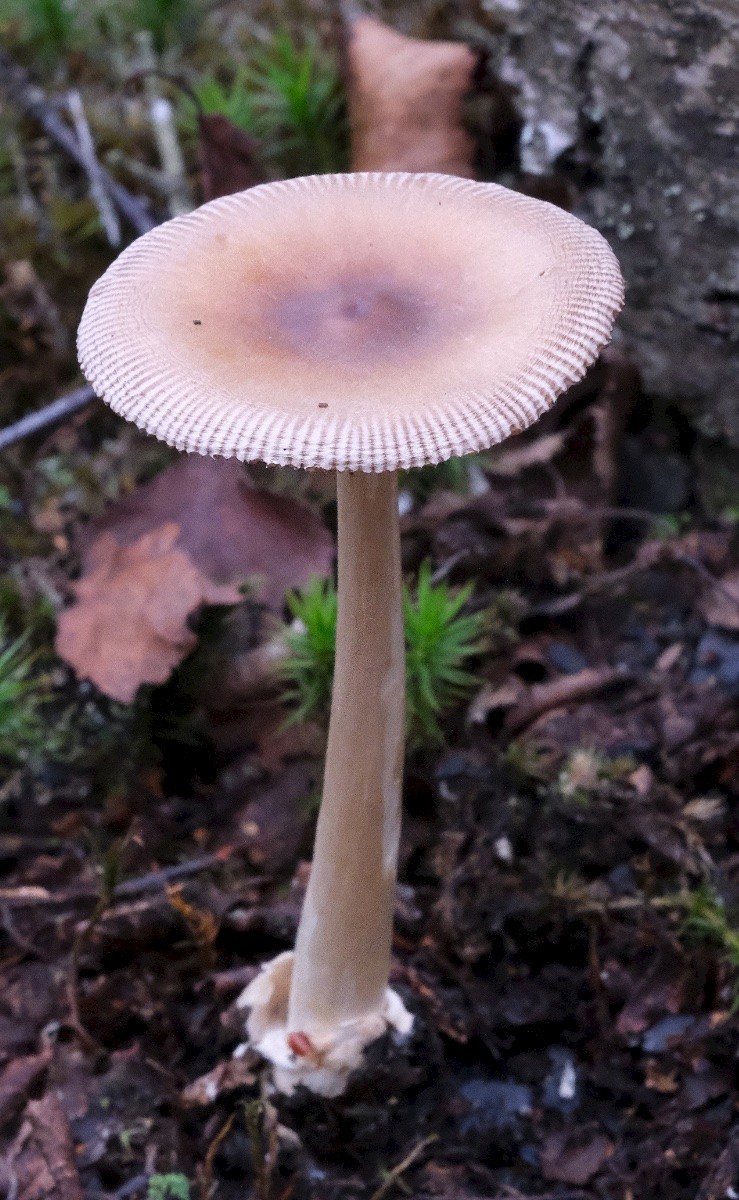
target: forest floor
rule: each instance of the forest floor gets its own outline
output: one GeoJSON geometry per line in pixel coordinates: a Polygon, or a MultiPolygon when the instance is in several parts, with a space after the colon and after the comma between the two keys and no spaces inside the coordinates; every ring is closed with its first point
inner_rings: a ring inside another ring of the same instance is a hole
{"type": "MultiPolygon", "coordinates": [[[[450,588],[473,584],[467,610],[485,613],[485,647],[470,665],[478,684],[443,723],[443,744],[421,744],[409,753],[391,980],[416,1018],[408,1044],[375,1043],[364,1071],[338,1100],[271,1094],[263,1064],[247,1049],[237,997],[265,959],[292,946],[309,862],[325,735],[319,722],[287,725],[284,688],[256,653],[286,622],[285,579],[312,555],[328,569],[334,513],[330,478],[253,468],[249,479],[280,498],[284,561],[262,564],[268,589],[198,615],[169,681],[139,687],[130,703],[112,697],[131,684],[113,679],[106,693],[72,671],[54,631],[92,546],[135,498],[153,530],[167,523],[145,486],[177,457],[91,401],[68,419],[6,449],[0,465],[0,603],[5,641],[26,673],[9,711],[0,692],[0,1192],[11,1200],[372,1200],[408,1196],[421,1200],[722,1200],[739,1194],[736,1050],[739,958],[739,503],[682,417],[645,397],[626,349],[617,343],[533,431],[475,461],[403,476],[403,570],[413,580],[425,559],[450,588]]],[[[112,258],[86,178],[8,95],[0,113],[11,151],[0,163],[0,340],[3,425],[77,385],[73,334],[88,288],[112,258]]],[[[151,130],[132,100],[119,137],[113,67],[73,44],[44,76],[34,40],[10,23],[12,56],[52,90],[81,88],[96,141],[135,194],[130,161],[156,166],[151,130]]],[[[231,63],[239,37],[224,8],[214,31],[177,59],[195,77],[215,45],[231,63]]],[[[506,181],[517,183],[508,124],[497,124],[506,181]]],[[[195,133],[181,120],[190,185],[197,194],[195,133]]]]}

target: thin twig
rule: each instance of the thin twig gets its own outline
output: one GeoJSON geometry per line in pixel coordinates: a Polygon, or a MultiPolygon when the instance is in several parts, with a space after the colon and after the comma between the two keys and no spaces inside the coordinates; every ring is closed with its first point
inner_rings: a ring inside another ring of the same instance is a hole
{"type": "MultiPolygon", "coordinates": [[[[223,865],[240,847],[234,846],[221,851],[206,855],[128,880],[116,885],[112,893],[113,899],[130,898],[149,891],[164,890],[168,883],[223,865]]],[[[97,890],[90,888],[64,892],[51,892],[40,886],[21,886],[17,888],[0,888],[0,902],[14,908],[40,906],[63,906],[97,899],[99,894],[97,890]]]]}
{"type": "Polygon", "coordinates": [[[212,1182],[214,1161],[219,1148],[231,1130],[237,1113],[233,1111],[228,1117],[209,1145],[206,1153],[200,1185],[202,1200],[210,1200],[213,1192],[212,1182]]]}
{"type": "Polygon", "coordinates": [[[695,898],[685,892],[649,897],[642,894],[637,896],[627,896],[599,899],[590,895],[585,887],[568,894],[566,882],[550,889],[549,893],[552,899],[560,901],[572,908],[579,915],[602,915],[607,913],[656,910],[689,910],[695,898]]]}
{"type": "Polygon", "coordinates": [[[20,211],[26,216],[39,223],[45,221],[45,215],[34,195],[29,183],[24,155],[15,132],[11,131],[8,135],[7,147],[14,173],[20,211]]]}
{"type": "MultiPolygon", "coordinates": [[[[549,501],[536,501],[530,506],[555,519],[588,523],[593,521],[625,519],[646,523],[655,523],[664,515],[647,510],[622,506],[601,506],[587,507],[577,500],[566,496],[549,501]]],[[[701,560],[666,541],[662,545],[663,555],[668,559],[691,568],[733,605],[739,606],[739,595],[729,588],[705,566],[701,560]]],[[[617,571],[595,577],[595,583],[600,587],[604,582],[607,586],[632,573],[633,568],[640,569],[655,565],[651,562],[641,562],[637,559],[617,571]]]]}
{"type": "Polygon", "coordinates": [[[114,248],[121,245],[121,231],[119,221],[103,179],[101,165],[98,160],[91,131],[84,110],[82,99],[78,90],[74,89],[68,93],[67,104],[74,126],[86,173],[89,179],[91,196],[98,210],[99,216],[109,244],[114,248]]]}
{"type": "Polygon", "coordinates": [[[594,575],[584,581],[580,589],[533,605],[530,611],[532,615],[558,616],[571,611],[585,599],[606,590],[615,591],[636,576],[655,567],[661,562],[667,564],[671,563],[691,568],[733,605],[739,606],[739,596],[697,559],[667,542],[663,543],[645,542],[642,547],[650,550],[649,554],[639,554],[629,563],[622,567],[594,575]]]}
{"type": "MultiPolygon", "coordinates": [[[[0,85],[4,86],[12,100],[29,116],[40,124],[49,138],[69,155],[84,170],[85,161],[76,137],[53,108],[42,89],[35,85],[26,71],[15,63],[5,52],[0,51],[0,85]]],[[[143,203],[115,180],[104,168],[100,166],[100,177],[118,209],[139,235],[145,233],[157,224],[143,203]]]]}
{"type": "Polygon", "coordinates": [[[0,451],[26,437],[68,417],[95,399],[95,393],[91,387],[83,386],[59,398],[42,408],[25,416],[16,422],[0,430],[0,451]]]}
{"type": "Polygon", "coordinates": [[[677,548],[671,552],[671,556],[677,563],[688,566],[694,571],[729,602],[739,610],[739,594],[727,586],[722,579],[717,577],[697,558],[677,548]]]}
{"type": "Polygon", "coordinates": [[[525,512],[538,511],[544,515],[560,521],[589,523],[593,521],[627,519],[645,523],[657,523],[663,514],[644,509],[624,506],[606,505],[590,506],[573,496],[561,495],[551,499],[531,500],[523,506],[525,512]]]}
{"type": "Polygon", "coordinates": [[[106,153],[106,162],[116,168],[120,168],[126,173],[142,183],[150,190],[155,192],[164,199],[168,198],[169,190],[169,182],[162,169],[139,161],[118,148],[114,148],[106,153]]]}
{"type": "Polygon", "coordinates": [[[168,208],[171,216],[183,215],[191,210],[194,205],[188,181],[184,158],[180,145],[172,105],[161,93],[158,86],[156,57],[153,48],[151,34],[147,29],[136,34],[140,49],[145,90],[147,97],[150,118],[168,194],[168,208]]]}
{"type": "Polygon", "coordinates": [[[510,709],[505,719],[505,728],[510,733],[517,733],[547,712],[594,695],[615,685],[627,682],[633,677],[626,668],[606,666],[595,668],[586,668],[573,675],[564,676],[544,683],[532,685],[522,699],[510,709]]]}
{"type": "Polygon", "coordinates": [[[82,950],[110,905],[111,896],[101,895],[89,919],[74,938],[69,958],[66,986],[67,1001],[69,1010],[69,1024],[78,1036],[87,1052],[96,1053],[100,1050],[100,1045],[86,1028],[81,1018],[79,1000],[79,966],[82,950]]]}
{"type": "Polygon", "coordinates": [[[438,1140],[438,1134],[434,1133],[428,1136],[415,1146],[406,1157],[389,1172],[380,1187],[373,1194],[370,1200],[383,1200],[390,1190],[406,1171],[432,1143],[438,1140]]]}
{"type": "Polygon", "coordinates": [[[116,886],[112,894],[115,899],[136,896],[148,891],[164,889],[170,883],[203,871],[221,866],[229,859],[238,848],[229,846],[225,851],[220,851],[142,875],[134,879],[124,881],[116,886]]]}
{"type": "Polygon", "coordinates": [[[3,903],[0,907],[0,913],[3,929],[12,943],[20,950],[26,954],[46,962],[50,962],[54,960],[18,930],[14,922],[11,911],[7,904],[3,903]]]}

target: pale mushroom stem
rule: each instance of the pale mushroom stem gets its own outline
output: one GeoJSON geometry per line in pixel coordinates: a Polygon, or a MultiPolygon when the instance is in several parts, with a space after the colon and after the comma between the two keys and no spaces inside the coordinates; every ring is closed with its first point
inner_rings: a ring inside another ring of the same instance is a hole
{"type": "Polygon", "coordinates": [[[405,712],[405,665],[396,471],[378,474],[338,472],[338,615],[335,670],[323,793],[310,878],[297,936],[287,1021],[288,1032],[327,1033],[346,1022],[381,1011],[389,976],[394,894],[400,831],[405,712]]]}

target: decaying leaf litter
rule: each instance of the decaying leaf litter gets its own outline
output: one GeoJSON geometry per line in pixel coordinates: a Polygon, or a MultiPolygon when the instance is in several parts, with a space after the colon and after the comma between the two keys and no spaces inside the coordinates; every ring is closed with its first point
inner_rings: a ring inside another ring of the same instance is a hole
{"type": "MultiPolygon", "coordinates": [[[[133,705],[123,705],[74,677],[51,651],[54,619],[80,590],[76,578],[102,541],[124,561],[158,545],[202,573],[186,517],[146,499],[174,458],[96,408],[8,453],[3,468],[3,602],[8,638],[25,638],[47,738],[6,765],[1,912],[4,936],[0,1095],[5,1193],[20,1196],[381,1196],[720,1197],[737,1182],[733,1108],[734,1004],[739,952],[734,921],[734,799],[739,788],[738,647],[732,611],[737,566],[735,508],[710,496],[685,432],[651,409],[624,351],[617,346],[533,434],[456,470],[408,476],[404,483],[403,556],[409,579],[430,559],[435,578],[474,589],[467,608],[486,615],[486,646],[475,662],[477,692],[443,721],[447,747],[420,746],[409,761],[392,980],[417,1015],[418,1038],[402,1056],[379,1044],[367,1074],[342,1101],[268,1099],[253,1056],[232,1058],[243,1024],[229,1006],[264,958],[293,943],[324,751],[321,724],[286,724],[281,657],[282,591],[315,569],[326,572],[333,499],[328,481],[253,470],[235,488],[275,492],[287,539],[277,572],[242,559],[206,586],[245,589],[177,631],[186,659],[161,687],[144,682],[133,705]]],[[[31,143],[23,161],[35,216],[19,221],[20,167],[1,213],[20,245],[2,292],[9,419],[74,383],[71,337],[85,290],[109,259],[86,181],[57,150],[31,143]],[[71,205],[82,205],[71,227],[43,230],[71,205]]],[[[472,80],[489,103],[485,163],[499,135],[499,171],[511,171],[508,110],[478,61],[456,45],[443,78],[469,60],[439,155],[461,145],[456,111],[472,80]]],[[[101,114],[116,108],[117,86],[88,74],[84,56],[76,69],[99,153],[115,147],[101,114]]],[[[361,94],[364,122],[380,65],[349,42],[349,101],[361,94]]],[[[143,119],[122,154],[155,170],[151,129],[143,119]]],[[[152,175],[126,179],[133,197],[150,191],[154,215],[168,215],[152,175]]],[[[398,95],[398,124],[407,129],[406,105],[435,86],[421,79],[415,93],[398,95]]],[[[11,102],[1,116],[19,122],[11,102]]]]}

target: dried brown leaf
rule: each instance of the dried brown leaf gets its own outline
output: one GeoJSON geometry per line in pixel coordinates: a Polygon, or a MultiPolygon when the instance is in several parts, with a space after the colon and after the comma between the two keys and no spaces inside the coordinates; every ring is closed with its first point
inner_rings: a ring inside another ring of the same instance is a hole
{"type": "Polygon", "coordinates": [[[46,1051],[41,1053],[17,1058],[8,1063],[0,1074],[0,1125],[4,1125],[16,1115],[22,1105],[28,1098],[29,1093],[45,1071],[50,1062],[50,1053],[46,1051]]]}
{"type": "Polygon", "coordinates": [[[244,1057],[223,1061],[210,1071],[189,1084],[182,1093],[182,1102],[187,1107],[212,1105],[223,1094],[235,1091],[240,1088],[253,1086],[258,1078],[259,1063],[252,1051],[244,1057]]]}
{"type": "Polygon", "coordinates": [[[732,631],[739,631],[739,569],[729,573],[708,588],[699,603],[700,610],[704,618],[710,625],[732,631]]]}
{"type": "Polygon", "coordinates": [[[87,527],[83,549],[83,577],[76,585],[77,603],[61,615],[56,650],[83,677],[91,679],[106,695],[130,703],[141,683],[162,683],[196,643],[187,619],[203,604],[235,604],[241,597],[237,586],[250,580],[255,595],[274,607],[281,607],[285,591],[329,570],[333,556],[333,539],[316,514],[303,503],[250,486],[238,462],[186,456],[114,506],[105,517],[87,527]]]}
{"type": "Polygon", "coordinates": [[[60,616],[56,644],[57,652],[81,677],[91,679],[102,692],[121,702],[131,703],[140,684],[164,682],[197,640],[187,624],[189,616],[204,604],[231,604],[241,599],[236,587],[216,584],[202,574],[183,551],[175,548],[181,530],[171,521],[144,535],[130,545],[121,547],[111,533],[103,533],[90,549],[88,574],[76,584],[77,602],[60,616]]]}
{"type": "Polygon", "coordinates": [[[7,263],[3,280],[0,284],[0,304],[17,328],[20,348],[29,354],[40,348],[57,356],[65,354],[68,348],[69,336],[57,308],[46,288],[37,275],[32,263],[26,259],[7,263]]]}
{"type": "Polygon", "coordinates": [[[546,1138],[541,1151],[541,1172],[545,1179],[576,1185],[586,1184],[603,1166],[614,1151],[613,1143],[605,1136],[588,1128],[579,1130],[569,1130],[553,1133],[546,1138]]]}
{"type": "Polygon", "coordinates": [[[334,555],[333,538],[314,511],[304,503],[251,486],[237,461],[185,455],[150,481],[117,503],[101,520],[91,523],[83,550],[85,573],[89,572],[89,557],[97,537],[108,532],[124,547],[166,523],[174,522],[180,527],[175,549],[184,552],[202,574],[216,584],[254,583],[254,595],[272,608],[281,609],[286,589],[304,585],[312,575],[328,574],[334,555]]]}
{"type": "Polygon", "coordinates": [[[460,176],[472,176],[473,141],[461,124],[463,98],[471,90],[476,57],[470,48],[460,43],[424,41],[403,36],[372,17],[361,17],[353,22],[349,31],[348,59],[349,77],[348,100],[352,147],[353,170],[435,171],[460,176]]]}
{"type": "Polygon", "coordinates": [[[198,158],[202,193],[205,201],[247,189],[265,180],[265,175],[259,163],[259,149],[256,140],[221,114],[201,114],[198,119],[198,158]]]}
{"type": "Polygon", "coordinates": [[[248,803],[234,815],[239,843],[244,845],[248,859],[254,868],[265,874],[274,874],[294,866],[306,838],[306,830],[310,823],[310,810],[307,802],[317,785],[316,771],[312,763],[302,758],[286,764],[274,780],[256,787],[248,803]]]}
{"type": "Polygon", "coordinates": [[[6,1160],[5,1167],[9,1180],[9,1190],[19,1200],[85,1200],[75,1161],[74,1146],[68,1120],[60,1101],[52,1093],[37,1101],[30,1101],[26,1108],[24,1122],[6,1160]]]}
{"type": "Polygon", "coordinates": [[[684,999],[687,980],[685,975],[681,973],[677,964],[674,963],[657,971],[651,971],[643,981],[637,983],[634,991],[622,1009],[617,1020],[616,1029],[621,1037],[633,1037],[642,1033],[650,1024],[668,1014],[673,1015],[679,1013],[684,999]]]}

